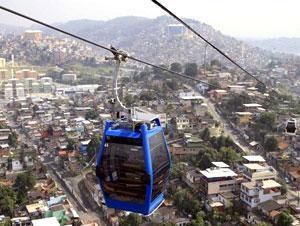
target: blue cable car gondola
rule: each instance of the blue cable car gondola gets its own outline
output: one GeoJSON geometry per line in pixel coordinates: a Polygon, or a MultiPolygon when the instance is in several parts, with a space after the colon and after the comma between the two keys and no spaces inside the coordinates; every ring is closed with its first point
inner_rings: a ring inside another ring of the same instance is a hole
{"type": "Polygon", "coordinates": [[[107,121],[105,128],[99,153],[97,161],[96,172],[104,197],[105,201],[107,207],[149,215],[161,205],[164,199],[164,192],[169,175],[170,169],[170,156],[161,125],[159,119],[157,118],[150,123],[142,123],[133,129],[118,127],[118,124],[112,121],[107,121]]]}

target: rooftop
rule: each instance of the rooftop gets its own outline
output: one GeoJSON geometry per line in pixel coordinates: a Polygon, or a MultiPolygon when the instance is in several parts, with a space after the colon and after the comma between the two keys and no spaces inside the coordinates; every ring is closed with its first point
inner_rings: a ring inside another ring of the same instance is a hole
{"type": "MultiPolygon", "coordinates": [[[[266,181],[262,181],[261,187],[264,189],[274,188],[279,187],[281,187],[281,185],[274,180],[264,180],[266,181]]],[[[252,189],[258,187],[260,187],[257,182],[253,181],[249,182],[247,182],[241,184],[249,189],[252,189]]]]}
{"type": "Polygon", "coordinates": [[[260,104],[255,103],[251,103],[249,104],[243,104],[244,107],[262,107],[262,105],[260,104]]]}
{"type": "Polygon", "coordinates": [[[251,170],[262,170],[266,168],[266,167],[263,166],[256,163],[249,163],[247,164],[243,164],[245,167],[251,170]]]}
{"type": "Polygon", "coordinates": [[[225,164],[227,163],[221,162],[212,162],[213,165],[220,168],[229,168],[229,165],[225,164]]]}
{"type": "MultiPolygon", "coordinates": [[[[258,155],[250,155],[246,156],[243,156],[243,158],[250,162],[265,162],[265,160],[262,156],[258,155]]],[[[251,141],[250,145],[253,146],[251,145],[256,145],[257,143],[258,142],[253,143],[255,142],[252,143],[251,141]]]]}
{"type": "Polygon", "coordinates": [[[203,175],[208,178],[212,178],[227,177],[233,177],[238,175],[230,169],[228,168],[208,168],[208,169],[200,171],[202,175],[203,175]]]}
{"type": "Polygon", "coordinates": [[[27,208],[28,213],[33,213],[39,210],[43,211],[44,209],[45,211],[49,209],[48,208],[46,204],[47,203],[41,202],[37,202],[39,203],[29,204],[31,205],[26,205],[26,210],[27,208]]]}
{"type": "Polygon", "coordinates": [[[57,217],[50,217],[48,218],[39,219],[35,220],[32,220],[32,225],[35,226],[60,226],[60,225],[57,219],[55,218],[57,217]]]}
{"type": "Polygon", "coordinates": [[[236,112],[236,115],[242,116],[247,115],[251,116],[253,113],[249,112],[236,112]]]}

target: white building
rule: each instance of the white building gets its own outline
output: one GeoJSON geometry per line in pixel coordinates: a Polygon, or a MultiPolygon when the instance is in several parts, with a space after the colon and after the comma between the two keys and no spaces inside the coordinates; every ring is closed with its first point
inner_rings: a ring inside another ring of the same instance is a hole
{"type": "Polygon", "coordinates": [[[62,80],[65,81],[75,81],[77,79],[77,75],[75,74],[63,74],[62,76],[62,80]]]}
{"type": "Polygon", "coordinates": [[[33,82],[32,85],[32,93],[40,93],[40,84],[37,82],[33,82]]]}
{"type": "Polygon", "coordinates": [[[12,170],[15,171],[19,171],[23,170],[23,166],[21,162],[18,160],[13,160],[12,163],[12,170]]]}
{"type": "Polygon", "coordinates": [[[220,193],[222,193],[234,191],[238,189],[241,181],[237,174],[227,167],[229,166],[222,162],[213,162],[213,163],[216,167],[209,168],[205,170],[200,171],[201,176],[199,186],[202,192],[206,195],[216,195],[220,193]]]}
{"type": "Polygon", "coordinates": [[[25,93],[24,86],[22,83],[18,83],[16,86],[16,96],[19,98],[24,98],[25,97],[25,93]]]}
{"type": "Polygon", "coordinates": [[[277,176],[277,172],[272,166],[257,164],[259,163],[246,163],[248,164],[243,164],[244,168],[244,177],[250,181],[257,181],[272,180],[270,179],[275,180],[277,176]]]}
{"type": "Polygon", "coordinates": [[[5,68],[6,66],[6,62],[5,58],[0,58],[0,68],[5,68]]]}
{"type": "Polygon", "coordinates": [[[13,98],[13,89],[11,84],[6,84],[4,90],[4,95],[5,99],[8,99],[6,100],[13,98]]]}
{"type": "Polygon", "coordinates": [[[40,82],[43,84],[48,83],[52,84],[53,83],[53,79],[50,77],[44,77],[40,79],[40,82]]]}
{"type": "Polygon", "coordinates": [[[52,87],[51,83],[47,82],[46,82],[42,84],[43,86],[43,92],[46,93],[51,93],[52,91],[52,87]]]}
{"type": "Polygon", "coordinates": [[[259,204],[266,201],[271,200],[275,197],[281,195],[281,191],[280,189],[281,185],[274,180],[264,180],[266,181],[258,182],[253,181],[249,182],[246,182],[241,184],[241,190],[240,197],[242,201],[246,204],[249,209],[256,208],[258,204],[259,204]]]}
{"type": "Polygon", "coordinates": [[[57,219],[56,217],[47,217],[49,218],[44,218],[40,219],[32,220],[32,225],[35,226],[60,226],[60,224],[57,219]]]}

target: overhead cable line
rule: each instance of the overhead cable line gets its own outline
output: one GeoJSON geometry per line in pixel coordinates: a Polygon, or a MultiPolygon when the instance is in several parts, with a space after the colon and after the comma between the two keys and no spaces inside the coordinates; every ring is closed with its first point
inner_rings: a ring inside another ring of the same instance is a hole
{"type": "MultiPolygon", "coordinates": [[[[114,54],[117,54],[125,57],[132,60],[152,67],[173,74],[177,75],[181,77],[195,81],[209,86],[218,89],[223,89],[223,88],[217,85],[212,84],[193,77],[174,71],[164,67],[158,66],[152,63],[146,62],[148,61],[141,60],[129,55],[123,51],[120,51],[113,48],[111,48],[104,46],[92,41],[64,30],[52,25],[48,24],[44,22],[33,18],[18,12],[0,5],[0,9],[1,9],[10,13],[26,19],[46,27],[59,32],[87,43],[94,46],[98,47],[111,52],[114,54]]],[[[232,92],[232,93],[240,95],[245,97],[246,96],[238,93],[232,92]]]]}
{"type": "Polygon", "coordinates": [[[228,55],[213,44],[200,34],[196,31],[189,25],[177,16],[167,8],[159,2],[156,0],[152,0],[152,2],[158,6],[174,18],[182,24],[197,36],[207,43],[209,45],[218,52],[222,55],[228,60],[240,69],[249,76],[253,78],[258,82],[262,84],[266,87],[267,87],[265,83],[260,80],[255,76],[253,75],[244,68],[241,66],[234,60],[230,57],[228,55]]]}

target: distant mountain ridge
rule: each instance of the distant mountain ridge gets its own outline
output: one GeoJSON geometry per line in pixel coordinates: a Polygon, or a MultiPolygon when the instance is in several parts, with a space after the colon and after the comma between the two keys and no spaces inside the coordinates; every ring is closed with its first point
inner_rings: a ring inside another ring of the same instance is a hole
{"type": "Polygon", "coordinates": [[[244,40],[248,43],[254,46],[256,46],[260,48],[274,52],[281,52],[286,53],[295,54],[300,56],[300,37],[298,38],[289,38],[284,37],[280,38],[267,39],[257,40],[244,40]]]}
{"type": "MultiPolygon", "coordinates": [[[[182,37],[170,37],[167,31],[168,25],[177,23],[171,18],[166,16],[161,16],[154,19],[130,16],[116,18],[108,21],[77,20],[62,24],[59,24],[59,27],[94,41],[108,46],[111,44],[127,51],[131,54],[140,58],[156,63],[170,63],[175,61],[182,62],[196,62],[202,64],[204,59],[205,43],[198,38],[194,37],[188,32],[182,37]]],[[[260,67],[268,63],[269,57],[269,52],[248,45],[232,37],[226,36],[209,25],[190,19],[184,19],[193,27],[209,40],[241,64],[244,64],[250,67],[260,67]]],[[[218,59],[231,65],[213,49],[208,47],[207,50],[207,60],[218,59]]],[[[44,31],[52,33],[53,32],[42,28],[44,31]]]]}
{"type": "MultiPolygon", "coordinates": [[[[158,64],[168,64],[174,62],[196,62],[200,64],[204,62],[205,43],[197,37],[195,37],[187,31],[181,36],[173,36],[168,33],[168,25],[177,23],[170,17],[166,16],[162,16],[152,19],[140,17],[128,16],[121,17],[106,21],[86,20],[80,20],[70,21],[66,23],[54,24],[62,29],[76,34],[103,45],[109,46],[111,44],[126,51],[131,55],[158,64]]],[[[203,36],[214,44],[234,59],[240,64],[248,69],[253,68],[260,68],[269,63],[270,57],[275,57],[270,52],[257,47],[254,47],[232,37],[223,35],[221,32],[216,30],[211,26],[192,19],[183,19],[199,32],[203,36]]],[[[210,47],[207,47],[207,62],[213,59],[220,60],[228,66],[233,66],[226,59],[210,47]]],[[[43,27],[35,25],[31,28],[40,29],[46,33],[54,35],[59,35],[58,33],[43,27]]]]}

